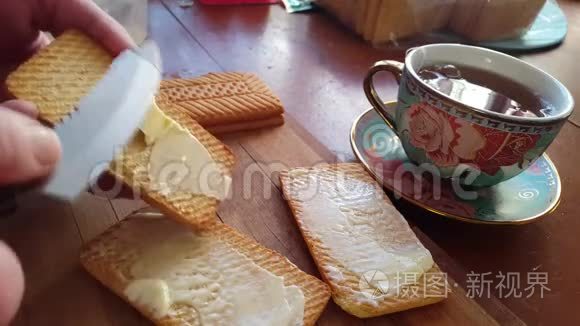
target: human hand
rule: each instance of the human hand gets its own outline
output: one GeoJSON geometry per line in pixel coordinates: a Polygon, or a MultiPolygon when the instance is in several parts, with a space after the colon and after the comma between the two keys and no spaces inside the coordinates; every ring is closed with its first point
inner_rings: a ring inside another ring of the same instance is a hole
{"type": "MultiPolygon", "coordinates": [[[[1,0],[0,5],[0,20],[2,24],[0,31],[0,101],[10,98],[4,84],[7,74],[49,42],[49,37],[43,32],[50,32],[54,37],[69,29],[76,29],[85,33],[104,46],[113,56],[134,45],[131,39],[122,26],[100,9],[90,0],[1,0]]],[[[34,104],[22,101],[9,101],[0,104],[0,187],[34,180],[50,174],[60,158],[60,144],[54,131],[41,125],[36,119],[37,111],[34,104]]],[[[24,290],[24,277],[18,260],[10,248],[0,241],[0,325],[8,325],[18,309],[24,290]]]]}
{"type": "Polygon", "coordinates": [[[5,242],[0,241],[0,277],[2,277],[0,280],[0,325],[9,325],[17,310],[23,294],[24,288],[24,279],[22,269],[17,257],[11,249],[7,246],[5,242]]]}
{"type": "Polygon", "coordinates": [[[0,20],[2,24],[0,31],[0,86],[0,100],[8,99],[9,95],[4,86],[4,82],[8,73],[40,49],[49,43],[49,37],[43,32],[49,32],[56,37],[66,30],[75,29],[82,31],[104,46],[114,56],[126,49],[133,46],[133,42],[131,38],[122,26],[102,10],[91,0],[1,0],[0,5],[0,20]]]}
{"type": "Polygon", "coordinates": [[[19,100],[12,100],[0,104],[0,185],[10,185],[30,182],[49,175],[60,158],[61,151],[58,137],[52,129],[46,127],[36,120],[38,113],[33,103],[19,100]]]}
{"type": "MultiPolygon", "coordinates": [[[[61,152],[59,140],[54,131],[40,124],[36,119],[37,111],[35,106],[31,103],[18,100],[13,100],[0,104],[0,187],[33,181],[49,174],[57,163],[60,157],[61,152]]],[[[22,270],[16,256],[4,242],[0,241],[0,325],[8,325],[16,312],[23,294],[24,282],[22,270]]]]}
{"type": "Polygon", "coordinates": [[[122,26],[98,7],[92,0],[5,0],[0,3],[0,21],[2,21],[2,29],[0,29],[0,53],[6,58],[32,54],[41,47],[48,44],[49,38],[41,32],[49,32],[56,37],[66,30],[71,29],[77,29],[85,33],[101,44],[114,55],[133,45],[131,38],[122,26]]]}

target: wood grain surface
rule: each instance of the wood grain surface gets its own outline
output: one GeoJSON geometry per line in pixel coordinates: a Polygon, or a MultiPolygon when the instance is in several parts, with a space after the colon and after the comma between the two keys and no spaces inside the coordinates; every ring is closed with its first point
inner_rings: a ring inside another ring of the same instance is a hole
{"type": "MultiPolygon", "coordinates": [[[[288,15],[281,6],[205,7],[195,3],[191,8],[181,8],[175,0],[154,0],[149,2],[149,35],[161,45],[166,78],[174,76],[190,77],[213,71],[239,71],[256,73],[280,96],[287,112],[287,124],[278,128],[228,135],[222,140],[233,149],[238,161],[234,178],[234,197],[222,204],[219,210],[221,220],[285,255],[301,269],[314,275],[318,273],[281,194],[277,173],[287,167],[308,166],[321,162],[354,161],[347,135],[353,119],[369,107],[362,91],[361,80],[370,65],[380,59],[402,59],[405,49],[400,46],[373,48],[345,29],[336,21],[322,12],[288,15]]],[[[463,325],[580,324],[577,302],[580,295],[580,263],[577,258],[580,247],[578,239],[580,202],[574,196],[579,193],[580,130],[578,112],[565,127],[548,152],[559,170],[563,185],[562,203],[556,211],[533,224],[513,227],[471,225],[444,219],[399,201],[394,201],[444,271],[448,273],[453,292],[443,303],[372,319],[360,320],[345,313],[331,302],[319,321],[318,325],[463,325]],[[518,272],[524,274],[531,271],[548,272],[550,289],[543,297],[503,298],[492,288],[489,296],[469,298],[468,273],[518,272]]],[[[16,214],[0,219],[0,236],[14,248],[21,259],[26,276],[26,295],[14,325],[148,325],[146,320],[87,275],[80,267],[78,260],[80,246],[133,211],[144,206],[143,202],[124,199],[109,200],[85,193],[75,203],[62,203],[40,197],[20,197],[16,214]]],[[[579,72],[575,61],[580,55],[580,2],[559,1],[570,21],[569,37],[561,47],[521,57],[551,73],[565,84],[576,98],[580,98],[579,72]]],[[[381,84],[384,99],[395,98],[395,82],[386,78],[381,84]]]]}
{"type": "Polygon", "coordinates": [[[123,25],[137,44],[141,43],[147,36],[147,22],[148,10],[147,8],[148,0],[92,0],[111,16],[123,25]]]}

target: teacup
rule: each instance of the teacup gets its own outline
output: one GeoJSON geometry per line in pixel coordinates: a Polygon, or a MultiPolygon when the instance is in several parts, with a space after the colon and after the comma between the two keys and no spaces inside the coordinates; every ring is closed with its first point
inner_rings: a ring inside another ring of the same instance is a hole
{"type": "Polygon", "coordinates": [[[435,44],[414,48],[407,52],[404,64],[396,61],[379,61],[369,70],[364,81],[364,90],[369,101],[388,126],[395,131],[410,159],[420,166],[429,165],[431,171],[436,170],[442,178],[457,178],[461,183],[476,186],[491,186],[518,175],[541,156],[554,139],[572,112],[574,104],[570,92],[557,80],[545,72],[527,63],[508,55],[487,49],[457,44],[435,44]],[[420,79],[417,72],[423,67],[441,63],[478,68],[516,81],[529,89],[554,107],[549,116],[533,118],[507,115],[492,111],[482,110],[460,102],[433,88],[420,79]],[[373,76],[380,71],[391,72],[399,84],[396,110],[388,110],[378,95],[373,84],[373,76]]]}

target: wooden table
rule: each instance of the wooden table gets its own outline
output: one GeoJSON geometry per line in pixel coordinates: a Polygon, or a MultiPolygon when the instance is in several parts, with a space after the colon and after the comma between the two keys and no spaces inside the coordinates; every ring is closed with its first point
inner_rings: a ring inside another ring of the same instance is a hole
{"type": "MultiPolygon", "coordinates": [[[[166,76],[190,77],[213,71],[245,71],[259,74],[281,98],[287,111],[287,123],[279,128],[221,137],[237,155],[234,198],[222,204],[218,212],[221,219],[265,245],[282,253],[306,272],[317,275],[317,271],[281,194],[276,171],[283,167],[308,166],[319,162],[353,161],[347,134],[354,118],[369,106],[362,91],[361,82],[366,70],[374,61],[387,58],[402,59],[404,48],[374,49],[346,30],[331,18],[320,12],[289,15],[279,6],[225,7],[218,8],[195,6],[183,9],[173,0],[153,0],[149,8],[150,35],[162,46],[166,76]],[[250,189],[252,196],[243,196],[240,173],[248,167],[256,170],[250,189]]],[[[574,197],[580,192],[580,174],[577,170],[580,159],[580,113],[575,114],[548,151],[560,171],[563,185],[562,203],[555,212],[532,224],[514,227],[471,225],[438,217],[403,202],[394,202],[452,280],[453,294],[441,304],[364,321],[351,317],[331,302],[319,321],[320,325],[456,324],[461,325],[515,324],[579,324],[580,270],[578,233],[580,222],[576,215],[580,208],[580,201],[574,197]],[[468,298],[468,273],[518,272],[524,276],[531,271],[548,272],[550,290],[541,298],[537,295],[527,298],[501,298],[492,287],[490,296],[468,298]]],[[[124,199],[109,200],[85,194],[75,203],[63,204],[44,198],[22,198],[16,215],[0,220],[0,238],[7,240],[21,258],[27,279],[27,288],[23,305],[14,325],[139,325],[148,323],[140,315],[86,274],[79,265],[78,254],[81,245],[144,204],[124,199]]],[[[567,42],[553,50],[522,57],[556,76],[580,99],[580,83],[575,82],[580,71],[576,64],[580,54],[580,3],[560,1],[570,20],[570,32],[567,42]]],[[[394,98],[397,86],[388,79],[383,86],[384,98],[394,98]]]]}

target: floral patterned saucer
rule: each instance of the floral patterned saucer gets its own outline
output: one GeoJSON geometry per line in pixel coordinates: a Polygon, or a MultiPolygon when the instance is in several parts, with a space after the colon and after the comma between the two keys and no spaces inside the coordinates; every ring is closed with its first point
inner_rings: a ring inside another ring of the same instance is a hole
{"type": "MultiPolygon", "coordinates": [[[[443,216],[473,223],[494,224],[521,224],[528,223],[553,211],[558,205],[561,192],[561,183],[557,170],[546,154],[537,159],[528,169],[515,177],[491,187],[467,189],[445,180],[439,182],[426,174],[422,174],[416,165],[410,162],[398,138],[374,110],[370,109],[356,119],[351,130],[351,143],[354,153],[372,175],[387,189],[393,191],[396,198],[402,198],[430,211],[443,216]]],[[[388,106],[395,106],[396,102],[391,102],[388,106]]]]}

